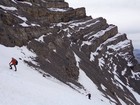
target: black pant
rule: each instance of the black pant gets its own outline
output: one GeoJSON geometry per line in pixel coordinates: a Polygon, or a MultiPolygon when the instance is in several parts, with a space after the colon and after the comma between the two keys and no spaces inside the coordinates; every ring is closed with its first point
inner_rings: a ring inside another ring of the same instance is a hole
{"type": "Polygon", "coordinates": [[[12,69],[12,65],[15,67],[15,71],[17,71],[16,65],[13,64],[10,64],[10,69],[12,69]]]}

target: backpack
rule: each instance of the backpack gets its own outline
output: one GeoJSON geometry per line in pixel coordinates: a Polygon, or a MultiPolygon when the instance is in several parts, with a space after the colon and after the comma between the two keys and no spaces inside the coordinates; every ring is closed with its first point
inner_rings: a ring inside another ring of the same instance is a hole
{"type": "Polygon", "coordinates": [[[16,65],[18,65],[18,61],[16,59],[16,65]]]}

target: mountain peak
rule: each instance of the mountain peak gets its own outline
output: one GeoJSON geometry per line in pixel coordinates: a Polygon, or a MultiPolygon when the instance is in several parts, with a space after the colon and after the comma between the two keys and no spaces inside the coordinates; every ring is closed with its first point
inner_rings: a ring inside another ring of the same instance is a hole
{"type": "Polygon", "coordinates": [[[73,9],[71,6],[70,8],[68,3],[63,0],[5,0],[1,0],[0,3],[0,27],[0,43],[6,46],[10,47],[17,46],[21,46],[25,45],[29,50],[33,52],[37,55],[33,60],[38,63],[35,64],[27,60],[26,63],[31,66],[37,69],[37,70],[41,69],[43,72],[48,73],[71,87],[74,88],[73,84],[81,88],[86,90],[85,86],[79,82],[81,71],[85,73],[88,78],[98,87],[98,90],[102,92],[106,98],[116,105],[121,105],[122,101],[127,104],[138,105],[139,103],[138,101],[132,93],[130,87],[140,94],[139,87],[139,67],[138,63],[133,54],[133,46],[131,40],[127,40],[127,35],[119,33],[117,26],[107,23],[106,19],[102,17],[96,18],[95,19],[89,16],[86,16],[85,7],[73,9]]]}

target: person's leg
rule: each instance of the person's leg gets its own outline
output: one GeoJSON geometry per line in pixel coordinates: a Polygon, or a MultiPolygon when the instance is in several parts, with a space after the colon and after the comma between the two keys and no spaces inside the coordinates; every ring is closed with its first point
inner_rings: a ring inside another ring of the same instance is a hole
{"type": "Polygon", "coordinates": [[[14,65],[15,69],[16,72],[17,70],[16,65],[14,65]]]}
{"type": "Polygon", "coordinates": [[[8,65],[10,66],[10,69],[12,69],[12,64],[8,65]]]}

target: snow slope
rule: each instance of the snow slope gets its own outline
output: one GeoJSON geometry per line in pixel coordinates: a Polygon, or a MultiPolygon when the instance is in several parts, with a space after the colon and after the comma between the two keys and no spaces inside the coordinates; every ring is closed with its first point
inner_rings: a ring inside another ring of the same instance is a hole
{"type": "Polygon", "coordinates": [[[0,55],[0,101],[0,105],[94,105],[114,105],[114,103],[108,102],[110,101],[103,96],[103,95],[92,82],[85,74],[81,69],[80,71],[79,82],[85,85],[86,91],[83,90],[78,88],[79,87],[74,86],[77,91],[73,89],[52,77],[52,76],[48,77],[44,77],[38,72],[23,62],[25,60],[31,61],[34,63],[32,60],[36,55],[26,49],[28,48],[24,47],[26,46],[19,48],[20,47],[8,48],[2,45],[0,45],[0,50],[1,48],[0,55]],[[11,59],[11,57],[16,57],[14,58],[18,59],[17,71],[16,73],[13,69],[9,69],[9,63],[11,59]],[[92,95],[91,100],[88,99],[86,95],[89,91],[92,95]]]}

